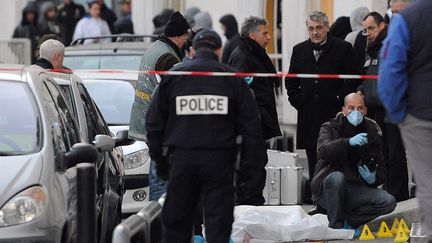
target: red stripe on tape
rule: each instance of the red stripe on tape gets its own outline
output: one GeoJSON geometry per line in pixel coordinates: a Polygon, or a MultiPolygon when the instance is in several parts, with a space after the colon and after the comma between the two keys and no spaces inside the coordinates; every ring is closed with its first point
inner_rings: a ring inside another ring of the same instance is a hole
{"type": "MultiPolygon", "coordinates": [[[[83,70],[56,69],[58,70],[48,70],[54,72],[58,72],[69,73],[73,72],[80,73],[96,73],[115,74],[124,73],[145,74],[149,74],[165,76],[167,75],[180,76],[225,76],[248,77],[275,77],[279,78],[286,77],[293,78],[316,79],[370,79],[377,80],[379,76],[375,75],[358,75],[336,74],[301,74],[285,73],[281,72],[277,73],[259,73],[237,72],[217,72],[195,71],[143,71],[125,70],[105,69],[83,70]]],[[[0,68],[0,71],[19,71],[23,69],[16,68],[18,69],[11,68],[0,68]]]]}

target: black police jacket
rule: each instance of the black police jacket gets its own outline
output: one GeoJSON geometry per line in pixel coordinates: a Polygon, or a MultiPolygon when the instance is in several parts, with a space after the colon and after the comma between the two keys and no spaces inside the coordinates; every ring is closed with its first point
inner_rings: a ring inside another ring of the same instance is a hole
{"type": "MultiPolygon", "coordinates": [[[[261,132],[260,123],[257,106],[246,83],[243,79],[236,77],[194,76],[165,76],[157,88],[146,117],[146,124],[148,143],[150,155],[155,161],[160,161],[162,157],[162,146],[179,148],[216,149],[230,149],[235,148],[235,140],[237,135],[243,135],[243,149],[242,163],[254,167],[263,161],[264,144],[261,132]]],[[[219,63],[216,55],[209,51],[198,51],[195,58],[191,61],[178,64],[170,70],[175,71],[198,71],[221,72],[233,72],[229,66],[219,63]]]]}

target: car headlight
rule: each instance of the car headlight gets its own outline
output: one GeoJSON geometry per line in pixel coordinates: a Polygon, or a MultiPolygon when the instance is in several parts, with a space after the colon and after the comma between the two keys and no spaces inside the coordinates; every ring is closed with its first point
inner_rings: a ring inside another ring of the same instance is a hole
{"type": "Polygon", "coordinates": [[[9,226],[18,224],[27,223],[38,218],[42,213],[46,205],[47,205],[48,197],[46,189],[40,186],[33,186],[21,192],[9,200],[0,210],[0,227],[5,226],[9,226]]]}
{"type": "Polygon", "coordinates": [[[148,149],[144,149],[127,155],[125,157],[125,169],[127,170],[136,168],[144,164],[149,158],[149,153],[148,149]]]}

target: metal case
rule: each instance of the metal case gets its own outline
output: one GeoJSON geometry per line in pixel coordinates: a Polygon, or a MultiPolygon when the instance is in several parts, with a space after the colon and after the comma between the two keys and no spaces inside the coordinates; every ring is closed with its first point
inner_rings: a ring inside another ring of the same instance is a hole
{"type": "Polygon", "coordinates": [[[265,205],[280,205],[281,203],[281,167],[267,166],[266,169],[267,174],[265,187],[263,191],[263,195],[265,199],[265,205]]]}
{"type": "Polygon", "coordinates": [[[303,168],[298,166],[286,166],[281,169],[281,174],[280,178],[281,186],[281,204],[284,205],[297,204],[301,204],[301,197],[302,193],[301,188],[302,188],[303,172],[303,168]]]}

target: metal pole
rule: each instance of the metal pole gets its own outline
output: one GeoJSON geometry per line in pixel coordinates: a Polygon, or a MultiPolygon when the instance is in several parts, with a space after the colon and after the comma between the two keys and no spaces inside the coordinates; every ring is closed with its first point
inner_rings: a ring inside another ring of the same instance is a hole
{"type": "Polygon", "coordinates": [[[78,225],[77,223],[78,235],[78,242],[83,243],[95,243],[96,241],[97,224],[96,219],[96,181],[95,168],[94,164],[88,163],[81,163],[76,165],[77,175],[77,201],[78,207],[77,211],[78,213],[77,217],[78,225]]]}

